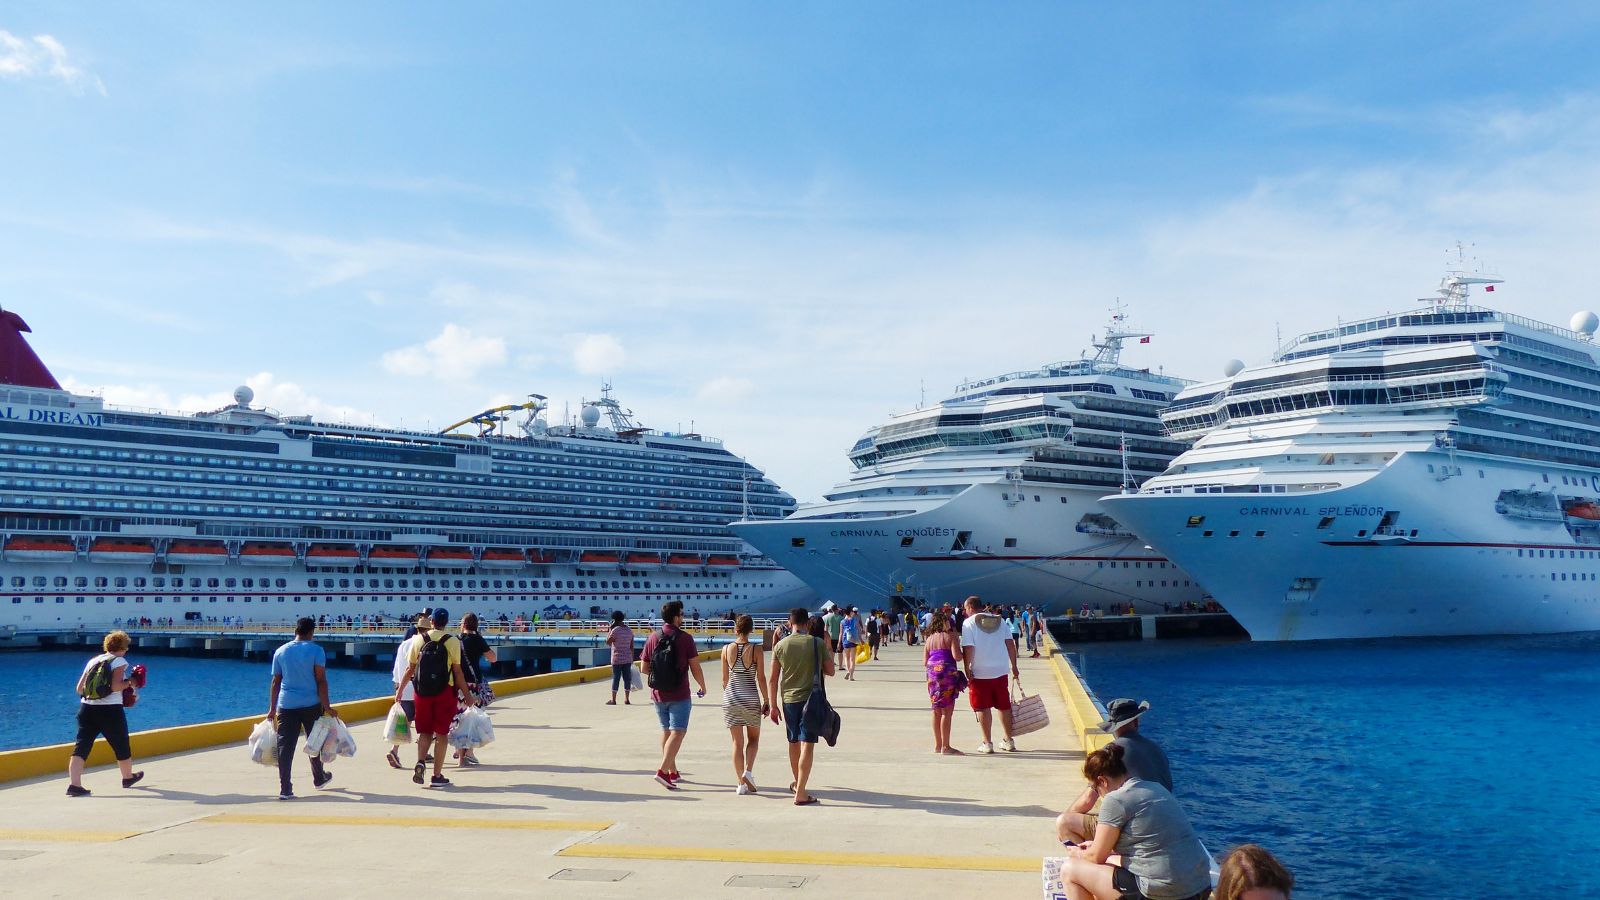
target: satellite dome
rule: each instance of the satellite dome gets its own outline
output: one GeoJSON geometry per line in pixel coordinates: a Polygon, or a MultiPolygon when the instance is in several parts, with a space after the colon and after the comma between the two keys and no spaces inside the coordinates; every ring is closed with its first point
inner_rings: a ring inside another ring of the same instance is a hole
{"type": "Polygon", "coordinates": [[[255,395],[253,390],[248,386],[238,386],[233,393],[233,398],[236,404],[242,407],[248,407],[253,400],[255,395]]]}
{"type": "Polygon", "coordinates": [[[1241,360],[1235,359],[1231,359],[1224,364],[1223,370],[1225,377],[1231,378],[1237,375],[1244,370],[1245,365],[1241,360]]]}
{"type": "Polygon", "coordinates": [[[1570,321],[1571,329],[1592,337],[1600,325],[1600,317],[1590,311],[1579,311],[1573,315],[1570,321]]]}
{"type": "Polygon", "coordinates": [[[597,426],[601,417],[601,412],[597,406],[591,405],[586,405],[581,411],[581,420],[585,428],[593,428],[597,426]]]}

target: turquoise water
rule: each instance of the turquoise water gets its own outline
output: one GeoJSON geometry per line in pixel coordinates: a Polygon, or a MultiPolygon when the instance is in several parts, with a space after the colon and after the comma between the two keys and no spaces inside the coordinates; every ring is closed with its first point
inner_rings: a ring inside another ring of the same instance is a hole
{"type": "Polygon", "coordinates": [[[1600,756],[1593,725],[1600,716],[1600,634],[1531,637],[1325,642],[1286,644],[1188,640],[1072,646],[1085,654],[1088,681],[1104,701],[1125,696],[1151,700],[1141,728],[1168,750],[1178,795],[1213,853],[1250,840],[1276,852],[1297,875],[1296,898],[1457,898],[1522,895],[1600,898],[1600,756]]]}

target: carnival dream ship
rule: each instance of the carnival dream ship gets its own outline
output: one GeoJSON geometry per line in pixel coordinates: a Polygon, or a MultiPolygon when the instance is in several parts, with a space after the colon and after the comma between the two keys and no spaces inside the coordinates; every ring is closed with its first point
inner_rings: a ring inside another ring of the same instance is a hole
{"type": "Polygon", "coordinates": [[[578,426],[547,426],[540,397],[479,414],[439,434],[323,423],[252,407],[252,390],[241,386],[225,408],[193,415],[112,407],[97,397],[65,392],[21,335],[30,329],[15,312],[0,312],[0,626],[24,630],[111,623],[139,617],[284,622],[305,615],[404,615],[435,604],[493,619],[572,610],[585,617],[620,610],[634,617],[651,616],[669,598],[706,612],[774,612],[815,599],[801,581],[746,545],[726,527],[736,517],[783,517],[796,503],[748,462],[701,435],[659,433],[638,425],[609,393],[582,408],[578,426]],[[518,410],[525,413],[518,435],[504,433],[518,410]]]}
{"type": "Polygon", "coordinates": [[[1256,640],[1570,632],[1600,629],[1600,375],[1594,341],[1597,317],[1580,311],[1566,329],[1472,303],[1473,286],[1491,292],[1502,280],[1470,272],[1464,262],[1448,270],[1436,297],[1421,309],[1350,322],[1295,338],[1261,366],[1229,362],[1224,380],[1189,386],[1161,416],[1170,434],[1195,445],[1134,494],[1107,499],[1111,512],[1198,578],[1256,640]]]}
{"type": "Polygon", "coordinates": [[[896,415],[866,433],[848,453],[856,471],[816,504],[805,504],[784,520],[735,522],[732,530],[804,580],[824,598],[864,606],[957,603],[973,593],[996,602],[1034,605],[1055,614],[1087,604],[1113,610],[1156,612],[1204,597],[1199,583],[1148,548],[1099,502],[1101,497],[1160,472],[1186,445],[1163,434],[1157,417],[1187,381],[1120,364],[1125,340],[1148,341],[1148,334],[1127,330],[1125,317],[1118,312],[1093,356],[962,384],[941,404],[896,415]]]}

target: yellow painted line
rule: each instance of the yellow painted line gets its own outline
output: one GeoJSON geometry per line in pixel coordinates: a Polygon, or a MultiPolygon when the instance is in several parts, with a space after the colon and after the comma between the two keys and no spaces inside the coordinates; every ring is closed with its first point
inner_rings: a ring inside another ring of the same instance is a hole
{"type": "Polygon", "coordinates": [[[120,841],[137,836],[140,832],[27,829],[0,829],[0,840],[41,842],[102,843],[120,841]]]}
{"type": "Polygon", "coordinates": [[[198,821],[223,824],[270,825],[305,825],[347,827],[410,827],[485,830],[538,830],[596,832],[608,829],[615,823],[602,821],[431,817],[282,815],[238,813],[223,813],[204,818],[198,821]]]}
{"type": "Polygon", "coordinates": [[[704,848],[671,846],[580,843],[560,850],[557,856],[608,859],[628,859],[823,866],[1037,873],[1040,865],[1038,858],[897,854],[765,849],[704,848]]]}

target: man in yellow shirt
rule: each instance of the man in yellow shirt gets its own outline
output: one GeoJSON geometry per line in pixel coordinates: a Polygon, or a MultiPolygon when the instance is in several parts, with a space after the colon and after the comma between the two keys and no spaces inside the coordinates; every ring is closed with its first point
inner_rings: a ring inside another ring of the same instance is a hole
{"type": "Polygon", "coordinates": [[[423,784],[426,754],[431,746],[433,754],[433,772],[429,787],[448,787],[451,783],[442,773],[446,742],[451,724],[458,710],[458,687],[462,688],[460,696],[469,707],[476,704],[476,696],[463,688],[468,682],[461,665],[461,644],[459,639],[444,630],[449,621],[448,611],[441,607],[433,610],[431,620],[433,626],[412,647],[407,669],[396,690],[396,703],[400,702],[406,683],[412,683],[415,695],[413,725],[418,737],[418,760],[414,768],[413,782],[423,784]]]}

